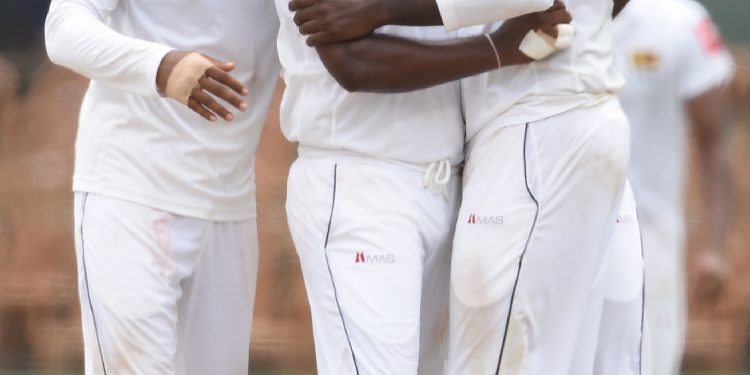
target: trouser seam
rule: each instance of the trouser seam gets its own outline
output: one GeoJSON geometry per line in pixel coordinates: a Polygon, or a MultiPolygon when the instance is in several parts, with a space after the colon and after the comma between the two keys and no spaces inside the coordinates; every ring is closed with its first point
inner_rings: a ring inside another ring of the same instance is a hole
{"type": "Polygon", "coordinates": [[[90,290],[88,275],[85,257],[84,225],[85,211],[89,193],[84,193],[81,213],[80,228],[79,228],[81,240],[81,259],[88,302],[92,318],[98,350],[104,374],[106,375],[107,373],[102,347],[99,331],[92,301],[90,290]]]}
{"type": "Polygon", "coordinates": [[[528,249],[529,244],[537,222],[539,213],[539,204],[536,198],[532,192],[529,183],[527,155],[527,151],[529,124],[528,122],[525,126],[523,143],[523,162],[525,187],[529,196],[535,205],[535,210],[534,219],[518,263],[517,274],[514,282],[502,340],[497,366],[495,374],[499,375],[507,339],[512,312],[515,300],[516,293],[520,277],[524,258],[528,249]]]}
{"type": "Polygon", "coordinates": [[[326,263],[334,294],[334,297],[339,315],[347,342],[351,353],[352,359],[355,369],[357,375],[359,374],[356,358],[348,331],[339,300],[336,286],[327,251],[331,229],[337,194],[337,178],[338,164],[334,164],[333,184],[331,208],[326,232],[324,246],[323,250],[326,263]]]}

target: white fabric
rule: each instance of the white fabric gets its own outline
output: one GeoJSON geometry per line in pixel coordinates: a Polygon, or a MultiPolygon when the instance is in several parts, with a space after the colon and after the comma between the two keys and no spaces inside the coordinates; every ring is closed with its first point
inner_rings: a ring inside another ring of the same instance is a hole
{"type": "Polygon", "coordinates": [[[685,244],[683,240],[676,241],[667,234],[658,231],[659,226],[650,220],[644,217],[641,221],[646,264],[647,285],[646,292],[646,319],[652,346],[651,354],[653,374],[675,375],[680,374],[686,336],[687,312],[687,303],[685,273],[685,244]]]}
{"type": "Polygon", "coordinates": [[[648,359],[648,349],[650,344],[644,330],[644,262],[642,251],[641,235],[634,197],[630,185],[626,184],[622,202],[608,246],[608,260],[603,275],[605,282],[604,301],[600,326],[594,370],[594,374],[641,375],[651,375],[648,359]]]}
{"type": "Polygon", "coordinates": [[[493,0],[436,0],[443,22],[445,28],[450,31],[453,31],[463,27],[488,24],[494,22],[515,17],[520,15],[545,10],[553,5],[553,0],[507,0],[503,1],[493,0]]]}
{"type": "Polygon", "coordinates": [[[618,64],[629,82],[620,95],[623,107],[630,120],[632,131],[632,158],[629,174],[638,204],[642,227],[647,269],[647,312],[654,349],[654,374],[670,375],[679,373],[684,337],[685,310],[684,291],[684,191],[686,172],[689,125],[685,109],[686,101],[728,81],[733,74],[733,63],[706,11],[699,3],[691,0],[632,0],[614,22],[618,47],[618,64]]]}
{"type": "Polygon", "coordinates": [[[73,189],[128,200],[181,215],[213,220],[240,220],[252,218],[255,213],[254,155],[277,79],[278,63],[274,46],[278,23],[271,2],[258,0],[200,0],[187,2],[172,0],[54,0],[51,4],[46,26],[47,49],[52,60],[92,79],[81,109],[76,149],[76,162],[73,189]],[[244,113],[237,113],[232,124],[211,124],[181,104],[158,96],[155,81],[156,72],[162,58],[171,49],[196,50],[221,60],[236,62],[238,67],[232,74],[249,87],[249,94],[245,99],[251,107],[244,113]],[[248,25],[252,25],[252,32],[247,32],[248,25]]]}
{"type": "MultiPolygon", "coordinates": [[[[449,159],[452,165],[457,165],[463,161],[464,126],[460,105],[460,89],[458,81],[415,92],[394,94],[351,93],[343,89],[328,72],[314,49],[307,46],[289,10],[287,0],[275,0],[281,24],[278,41],[278,47],[286,88],[280,110],[282,131],[290,141],[297,142],[303,147],[354,152],[386,159],[426,165],[438,160],[449,159]]],[[[424,28],[387,26],[377,32],[420,39],[444,39],[454,37],[438,27],[424,28]]]]}
{"type": "Polygon", "coordinates": [[[615,222],[625,184],[629,140],[627,122],[615,99],[594,107],[575,110],[537,122],[512,126],[487,126],[469,143],[464,178],[463,200],[459,213],[451,266],[451,281],[449,374],[493,374],[500,367],[500,374],[592,374],[604,293],[607,243],[615,222]],[[505,336],[506,322],[510,323],[505,336]]]}
{"type": "MultiPolygon", "coordinates": [[[[467,140],[471,140],[481,128],[489,123],[505,126],[539,120],[598,101],[602,97],[617,92],[623,84],[623,79],[614,68],[612,21],[610,16],[613,5],[612,1],[594,0],[571,0],[565,2],[573,18],[571,25],[575,28],[576,34],[571,47],[544,60],[520,66],[510,66],[463,80],[462,87],[466,117],[467,140]]],[[[506,2],[500,0],[478,2],[475,11],[477,18],[482,14],[492,14],[492,7],[502,8],[506,2]]],[[[498,29],[500,23],[459,30],[459,36],[477,35],[498,29]]]]}
{"type": "Polygon", "coordinates": [[[86,193],[77,193],[75,197],[75,230],[79,293],[83,324],[86,374],[151,374],[172,375],[247,374],[257,266],[258,247],[255,219],[233,222],[216,222],[179,216],[125,201],[86,193]]]}
{"type": "Polygon", "coordinates": [[[318,374],[413,374],[433,375],[442,373],[446,352],[450,250],[459,196],[459,180],[453,177],[447,185],[448,200],[423,188],[423,171],[383,161],[346,155],[320,157],[302,157],[293,164],[288,181],[287,210],[290,229],[300,260],[311,309],[318,374]]]}

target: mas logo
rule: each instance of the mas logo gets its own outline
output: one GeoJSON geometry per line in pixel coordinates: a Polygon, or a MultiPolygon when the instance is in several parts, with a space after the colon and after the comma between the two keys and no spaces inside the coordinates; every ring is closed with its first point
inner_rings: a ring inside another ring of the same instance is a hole
{"type": "Polygon", "coordinates": [[[480,216],[473,213],[469,217],[468,224],[489,225],[500,225],[504,223],[504,216],[480,216]]]}
{"type": "Polygon", "coordinates": [[[356,252],[355,263],[360,264],[391,264],[395,263],[395,255],[391,254],[372,254],[364,251],[356,252]]]}

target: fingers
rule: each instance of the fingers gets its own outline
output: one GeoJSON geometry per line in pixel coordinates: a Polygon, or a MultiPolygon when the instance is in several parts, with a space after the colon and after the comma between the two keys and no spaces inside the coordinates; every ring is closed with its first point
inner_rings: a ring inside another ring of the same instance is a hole
{"type": "Polygon", "coordinates": [[[338,40],[332,33],[326,32],[316,32],[306,39],[306,44],[311,47],[315,47],[333,42],[338,40]]]}
{"type": "Polygon", "coordinates": [[[232,121],[234,117],[229,111],[220,104],[214,100],[212,96],[205,92],[201,88],[197,88],[193,90],[191,97],[191,101],[193,99],[197,101],[201,106],[206,108],[220,117],[227,121],[232,121]]]}
{"type": "Polygon", "coordinates": [[[188,101],[188,107],[202,117],[209,121],[214,122],[216,121],[216,116],[204,108],[195,98],[191,97],[188,101]]]}
{"type": "Polygon", "coordinates": [[[206,75],[210,78],[225,86],[230,88],[240,95],[246,95],[248,91],[247,87],[239,81],[235,79],[226,71],[219,69],[211,68],[206,71],[206,75]]]}
{"type": "Polygon", "coordinates": [[[309,7],[317,3],[317,0],[291,0],[288,5],[290,11],[295,11],[309,7]]]}
{"type": "Polygon", "coordinates": [[[204,76],[199,81],[199,83],[203,89],[229,103],[239,110],[243,111],[247,109],[247,104],[237,95],[231,90],[225,86],[218,83],[204,76]]]}
{"type": "Polygon", "coordinates": [[[322,31],[322,24],[323,23],[318,20],[312,20],[302,24],[299,28],[299,30],[302,35],[307,35],[317,33],[322,31]]]}
{"type": "Polygon", "coordinates": [[[209,56],[208,56],[204,54],[201,54],[215,65],[222,70],[226,72],[230,72],[234,70],[236,68],[236,64],[233,62],[225,62],[221,61],[209,56]]]}
{"type": "Polygon", "coordinates": [[[560,0],[556,0],[552,3],[554,4],[546,11],[550,11],[559,9],[563,9],[565,8],[565,4],[561,1],[560,0]]]}
{"type": "Polygon", "coordinates": [[[538,30],[544,33],[544,34],[548,35],[553,38],[551,39],[556,39],[558,35],[557,27],[549,25],[545,25],[538,30]]]}
{"type": "Polygon", "coordinates": [[[296,11],[293,20],[297,26],[301,26],[306,23],[313,21],[317,18],[317,7],[313,6],[296,11]]]}
{"type": "Polygon", "coordinates": [[[572,17],[566,9],[562,8],[548,12],[546,12],[544,16],[545,23],[548,25],[554,25],[564,23],[569,23],[572,21],[572,17]]]}
{"type": "Polygon", "coordinates": [[[545,12],[539,15],[538,21],[540,24],[535,29],[542,32],[547,35],[550,36],[553,41],[558,38],[558,30],[557,25],[570,23],[572,20],[571,16],[564,7],[559,9],[545,12]]]}

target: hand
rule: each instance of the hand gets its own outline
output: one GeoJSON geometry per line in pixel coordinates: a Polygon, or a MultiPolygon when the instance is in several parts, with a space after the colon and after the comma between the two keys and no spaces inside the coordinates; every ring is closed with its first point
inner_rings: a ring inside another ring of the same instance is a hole
{"type": "Polygon", "coordinates": [[[700,250],[697,256],[697,262],[691,278],[694,296],[698,301],[711,303],[715,303],[721,295],[728,276],[728,266],[724,255],[717,251],[710,249],[700,250]]]}
{"type": "Polygon", "coordinates": [[[548,35],[553,39],[557,39],[557,25],[571,23],[572,17],[562,2],[558,0],[555,0],[552,7],[544,11],[532,13],[513,18],[505,21],[499,29],[490,35],[495,43],[503,66],[522,64],[536,61],[523,53],[519,49],[521,43],[529,31],[540,31],[548,35]]]}
{"type": "MultiPolygon", "coordinates": [[[[220,98],[241,111],[247,110],[247,104],[239,97],[248,94],[248,88],[229,74],[235,67],[235,63],[225,63],[204,55],[207,58],[213,62],[215,66],[208,69],[198,82],[200,87],[193,89],[188,102],[188,107],[209,121],[216,121],[217,115],[227,121],[233,121],[233,115],[221,104],[215,100],[213,96],[220,98]]],[[[164,57],[158,69],[156,80],[159,92],[166,92],[167,83],[176,65],[191,52],[181,51],[171,51],[164,57]]]]}
{"type": "Polygon", "coordinates": [[[289,10],[295,12],[294,22],[298,25],[301,35],[308,35],[307,44],[313,46],[356,39],[366,36],[382,25],[383,14],[377,6],[380,0],[290,0],[289,5],[289,10]]]}

